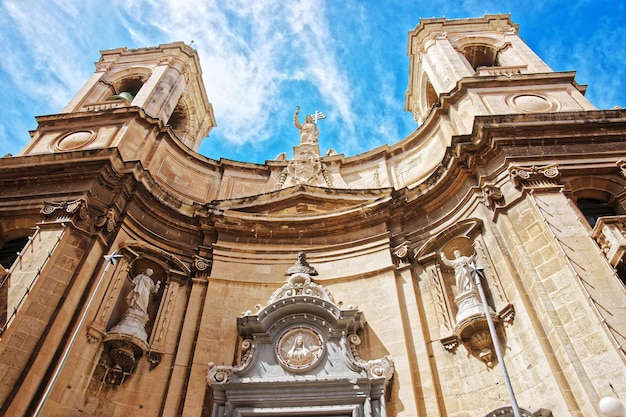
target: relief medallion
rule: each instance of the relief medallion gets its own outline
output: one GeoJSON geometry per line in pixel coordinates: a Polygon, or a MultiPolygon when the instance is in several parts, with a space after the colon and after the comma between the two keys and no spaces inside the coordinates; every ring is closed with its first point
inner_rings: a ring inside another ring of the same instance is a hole
{"type": "Polygon", "coordinates": [[[324,347],[324,343],[320,334],[311,328],[307,327],[294,327],[288,329],[280,336],[276,345],[276,354],[281,364],[286,367],[293,370],[298,370],[310,368],[319,360],[323,353],[324,347]]]}

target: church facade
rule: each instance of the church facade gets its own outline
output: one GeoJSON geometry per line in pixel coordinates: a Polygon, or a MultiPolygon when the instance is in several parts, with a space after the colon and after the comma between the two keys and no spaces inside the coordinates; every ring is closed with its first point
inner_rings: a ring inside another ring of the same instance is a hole
{"type": "Polygon", "coordinates": [[[409,137],[359,155],[319,154],[317,116],[294,114],[294,155],[258,164],[206,158],[195,152],[216,122],[203,84],[198,54],[184,43],[103,51],[93,75],[60,113],[37,118],[38,126],[20,155],[0,158],[0,416],[356,416],[598,416],[601,397],[626,398],[626,266],[626,110],[598,110],[586,99],[572,72],[554,72],[518,37],[518,26],[505,14],[469,19],[424,19],[408,34],[409,79],[404,106],[420,125],[409,137]]]}

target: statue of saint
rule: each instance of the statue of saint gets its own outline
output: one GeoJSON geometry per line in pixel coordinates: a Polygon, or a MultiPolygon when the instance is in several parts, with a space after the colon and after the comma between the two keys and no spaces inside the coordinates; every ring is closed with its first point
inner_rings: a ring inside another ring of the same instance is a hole
{"type": "Polygon", "coordinates": [[[299,123],[298,118],[300,108],[301,107],[297,106],[294,115],[294,126],[300,130],[300,144],[318,144],[319,131],[317,125],[313,121],[312,117],[308,114],[305,118],[305,123],[302,125],[299,123]]]}
{"type": "Polygon", "coordinates": [[[476,287],[472,279],[468,266],[476,261],[474,255],[465,257],[459,249],[455,249],[454,252],[455,259],[451,260],[448,259],[443,252],[439,253],[444,264],[454,269],[458,294],[459,295],[471,290],[476,287]]]}
{"type": "Polygon", "coordinates": [[[130,309],[136,311],[140,312],[146,315],[148,314],[148,307],[151,294],[157,292],[160,287],[160,280],[155,284],[151,277],[153,275],[153,271],[151,268],[147,268],[144,272],[139,274],[132,279],[134,287],[128,295],[127,299],[130,309]]]}
{"type": "Polygon", "coordinates": [[[318,274],[315,268],[311,267],[306,260],[306,256],[305,252],[301,251],[297,255],[297,259],[295,264],[286,270],[285,275],[288,276],[298,273],[302,273],[314,276],[318,274]]]}

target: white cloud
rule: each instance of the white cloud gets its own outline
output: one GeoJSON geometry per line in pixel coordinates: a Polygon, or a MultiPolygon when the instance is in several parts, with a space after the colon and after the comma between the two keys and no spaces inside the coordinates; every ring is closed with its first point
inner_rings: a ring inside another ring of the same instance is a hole
{"type": "Polygon", "coordinates": [[[270,119],[269,114],[279,108],[291,110],[296,103],[284,102],[282,96],[284,83],[292,81],[304,82],[317,91],[328,107],[332,108],[342,122],[345,134],[354,132],[354,113],[348,80],[334,55],[335,44],[325,16],[326,10],[323,2],[295,1],[284,7],[270,0],[250,2],[244,1],[224,3],[157,0],[149,2],[118,3],[119,7],[124,7],[125,25],[135,39],[145,40],[152,27],[171,40],[193,41],[200,54],[208,96],[214,106],[220,135],[236,145],[267,140],[273,136],[275,120],[270,119]],[[150,17],[137,22],[129,21],[127,16],[141,16],[137,10],[149,11],[150,17]],[[144,27],[142,34],[136,27],[144,27]]]}

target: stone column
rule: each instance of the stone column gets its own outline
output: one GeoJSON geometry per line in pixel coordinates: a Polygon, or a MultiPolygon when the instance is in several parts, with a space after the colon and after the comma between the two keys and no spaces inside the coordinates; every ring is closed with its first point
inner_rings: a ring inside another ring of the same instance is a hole
{"type": "Polygon", "coordinates": [[[528,68],[522,72],[534,73],[547,73],[552,72],[552,69],[544,62],[540,59],[538,55],[533,52],[517,34],[515,30],[511,29],[503,33],[504,42],[509,44],[498,53],[498,58],[500,66],[513,66],[524,65],[528,68]]]}
{"type": "Polygon", "coordinates": [[[133,104],[143,108],[147,114],[153,117],[158,118],[166,125],[185,88],[184,64],[177,60],[168,60],[163,62],[155,69],[150,77],[142,87],[133,101],[133,104]]]}
{"type": "Polygon", "coordinates": [[[422,57],[423,69],[427,74],[432,85],[438,95],[449,92],[456,86],[457,81],[465,77],[469,77],[473,75],[474,71],[469,65],[454,48],[449,41],[445,32],[432,32],[423,44],[424,50],[422,57]]]}
{"type": "MultiPolygon", "coordinates": [[[[167,390],[168,394],[164,406],[162,415],[181,415],[183,404],[182,402],[185,398],[187,383],[189,379],[193,355],[194,345],[196,344],[197,330],[202,313],[207,289],[208,281],[206,275],[201,275],[192,279],[192,286],[187,309],[185,313],[185,318],[172,368],[169,385],[167,390]]],[[[194,397],[192,401],[200,401],[201,398],[194,397]]],[[[206,383],[204,379],[200,381],[205,385],[206,383]]]]}

